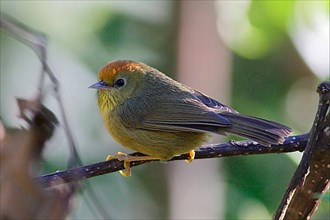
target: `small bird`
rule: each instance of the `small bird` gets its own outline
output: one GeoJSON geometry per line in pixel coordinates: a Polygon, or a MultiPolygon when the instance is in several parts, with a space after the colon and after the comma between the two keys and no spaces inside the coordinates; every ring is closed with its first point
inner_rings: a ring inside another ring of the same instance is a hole
{"type": "Polygon", "coordinates": [[[190,152],[191,161],[194,156],[194,150],[207,141],[208,133],[213,133],[224,135],[229,133],[245,137],[266,146],[282,143],[291,132],[289,127],[267,120],[241,114],[235,110],[217,101],[202,93],[174,80],[157,70],[143,63],[129,60],[122,60],[108,63],[99,70],[99,81],[88,88],[98,89],[98,104],[107,129],[114,139],[123,146],[147,155],[141,158],[130,157],[120,153],[113,157],[109,156],[108,159],[115,158],[125,160],[126,175],[130,175],[129,162],[146,159],[153,159],[168,160],[175,156],[190,152]]]}

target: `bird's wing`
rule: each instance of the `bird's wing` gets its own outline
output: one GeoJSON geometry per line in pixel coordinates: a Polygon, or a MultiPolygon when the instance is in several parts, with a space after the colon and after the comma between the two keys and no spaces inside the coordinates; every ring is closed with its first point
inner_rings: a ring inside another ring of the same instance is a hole
{"type": "Polygon", "coordinates": [[[215,100],[204,94],[194,89],[192,94],[198,99],[205,105],[208,107],[218,110],[223,111],[234,113],[238,113],[237,111],[233,109],[228,106],[221,103],[216,100],[215,100]]]}
{"type": "Polygon", "coordinates": [[[146,104],[143,109],[144,113],[143,117],[139,118],[134,118],[134,112],[125,111],[121,115],[122,120],[126,126],[133,127],[139,129],[159,131],[170,132],[186,131],[203,132],[210,132],[219,133],[219,128],[229,127],[232,124],[229,120],[213,111],[199,100],[193,97],[182,100],[178,103],[177,99],[163,100],[159,103],[158,107],[149,108],[146,104]]]}

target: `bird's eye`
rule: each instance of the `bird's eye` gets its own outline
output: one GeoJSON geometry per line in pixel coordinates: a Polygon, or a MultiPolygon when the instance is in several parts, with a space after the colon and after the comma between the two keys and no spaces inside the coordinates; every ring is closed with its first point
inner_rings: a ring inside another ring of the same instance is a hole
{"type": "Polygon", "coordinates": [[[117,85],[115,86],[122,87],[126,84],[126,83],[124,79],[120,78],[121,79],[116,80],[115,84],[117,85]]]}

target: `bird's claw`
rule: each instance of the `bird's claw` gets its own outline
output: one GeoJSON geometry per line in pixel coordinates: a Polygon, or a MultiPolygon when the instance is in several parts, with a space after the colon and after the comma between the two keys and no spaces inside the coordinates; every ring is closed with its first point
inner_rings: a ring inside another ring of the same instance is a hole
{"type": "Polygon", "coordinates": [[[129,159],[133,156],[130,156],[122,152],[118,152],[114,155],[108,155],[106,159],[106,161],[107,161],[111,160],[116,159],[120,161],[123,161],[125,170],[120,170],[119,172],[122,176],[127,177],[131,176],[131,170],[130,163],[132,159],[129,159]]]}
{"type": "Polygon", "coordinates": [[[190,163],[194,160],[195,156],[195,152],[196,151],[192,150],[188,153],[189,155],[188,159],[185,160],[185,162],[190,163]]]}

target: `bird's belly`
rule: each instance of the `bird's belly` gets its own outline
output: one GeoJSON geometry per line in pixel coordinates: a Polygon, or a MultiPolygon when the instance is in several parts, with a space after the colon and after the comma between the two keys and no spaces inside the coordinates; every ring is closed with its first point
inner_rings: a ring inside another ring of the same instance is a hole
{"type": "Polygon", "coordinates": [[[163,160],[167,160],[172,158],[173,156],[182,154],[187,153],[192,150],[198,148],[206,140],[207,136],[205,133],[195,132],[163,132],[144,130],[133,128],[128,128],[123,126],[119,121],[112,120],[107,123],[106,121],[108,130],[114,139],[119,143],[125,147],[163,160]]]}

